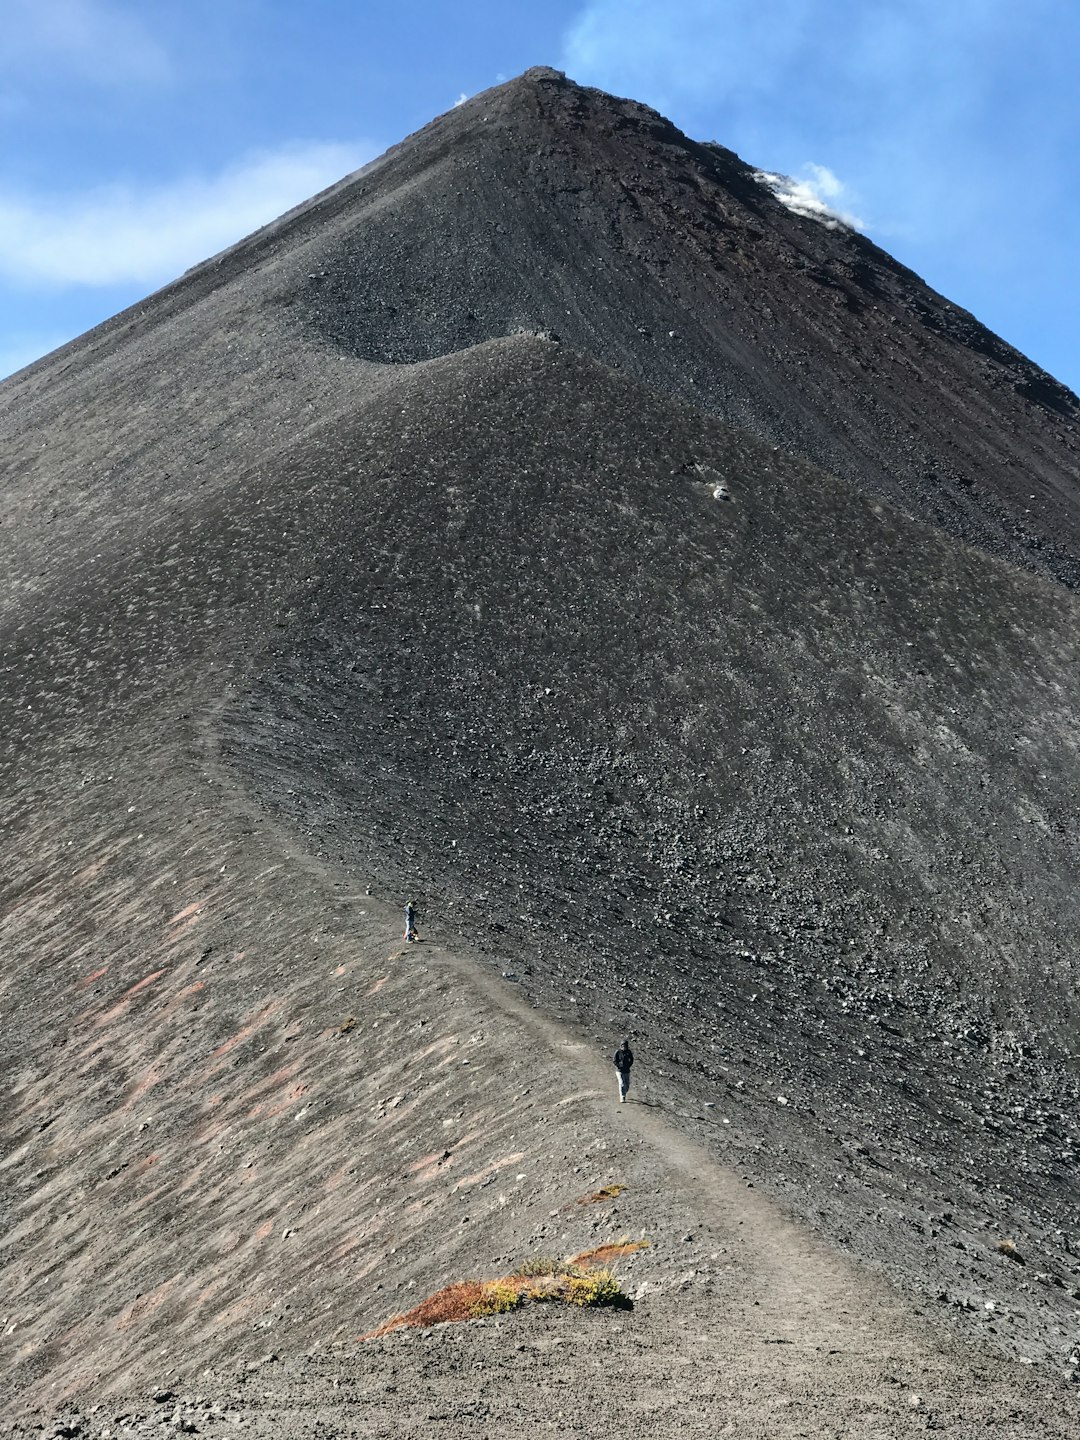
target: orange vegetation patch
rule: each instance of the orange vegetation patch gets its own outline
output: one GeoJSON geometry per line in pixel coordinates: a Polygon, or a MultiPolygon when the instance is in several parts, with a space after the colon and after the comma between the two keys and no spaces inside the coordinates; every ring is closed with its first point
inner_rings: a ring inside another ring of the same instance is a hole
{"type": "Polygon", "coordinates": [[[413,1309],[393,1317],[371,1332],[360,1337],[361,1341],[379,1338],[399,1328],[408,1327],[426,1327],[450,1321],[462,1321],[472,1318],[482,1301],[484,1293],[483,1283],[479,1281],[463,1281],[450,1285],[430,1296],[413,1309]]]}
{"type": "Polygon", "coordinates": [[[595,1191],[578,1198],[576,1204],[585,1205],[599,1203],[615,1198],[625,1191],[626,1187],[621,1184],[609,1184],[595,1191]]]}
{"type": "MultiPolygon", "coordinates": [[[[590,1263],[562,1262],[541,1257],[522,1264],[518,1271],[492,1280],[467,1280],[450,1285],[432,1295],[411,1310],[394,1316],[373,1331],[358,1338],[362,1341],[379,1338],[400,1328],[425,1327],[509,1312],[528,1302],[559,1302],[581,1307],[604,1305],[626,1306],[627,1302],[612,1271],[590,1263]]],[[[628,1244],[627,1249],[639,1248],[628,1244]]]]}
{"type": "Polygon", "coordinates": [[[570,1265],[586,1268],[604,1267],[617,1259],[649,1247],[649,1240],[642,1240],[607,1243],[580,1253],[571,1260],[570,1265]]]}

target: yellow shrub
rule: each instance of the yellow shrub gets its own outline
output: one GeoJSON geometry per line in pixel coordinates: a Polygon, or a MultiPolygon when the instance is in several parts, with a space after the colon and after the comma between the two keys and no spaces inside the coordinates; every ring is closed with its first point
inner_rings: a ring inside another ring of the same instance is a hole
{"type": "Polygon", "coordinates": [[[625,1297],[613,1272],[607,1269],[600,1269],[573,1276],[569,1279],[566,1296],[567,1302],[580,1306],[599,1306],[617,1303],[625,1297]]]}
{"type": "Polygon", "coordinates": [[[506,1313],[518,1307],[522,1302],[523,1296],[520,1288],[504,1280],[495,1280],[482,1283],[480,1297],[472,1307],[470,1312],[473,1317],[480,1317],[506,1313]]]}

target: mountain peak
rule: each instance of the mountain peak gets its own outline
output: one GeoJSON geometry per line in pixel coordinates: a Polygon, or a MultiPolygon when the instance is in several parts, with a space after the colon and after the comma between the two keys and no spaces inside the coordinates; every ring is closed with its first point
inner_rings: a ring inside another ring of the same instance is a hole
{"type": "Polygon", "coordinates": [[[835,222],[828,211],[793,205],[775,176],[756,170],[718,143],[697,143],[648,106],[578,85],[551,67],[536,67],[453,110],[405,141],[309,219],[310,245],[280,290],[323,342],[363,360],[390,365],[428,360],[506,334],[549,331],[609,366],[692,402],[975,544],[1071,585],[1080,584],[1080,528],[1069,426],[1080,416],[1077,398],[860,234],[835,222]],[[987,445],[983,415],[988,385],[1003,421],[1001,444],[987,445]],[[1030,456],[1019,436],[1035,429],[1041,440],[1030,456]],[[928,408],[926,393],[947,397],[928,408]]]}
{"type": "Polygon", "coordinates": [[[550,66],[539,65],[527,68],[517,79],[524,82],[553,82],[574,85],[574,81],[569,81],[565,73],[550,66]]]}

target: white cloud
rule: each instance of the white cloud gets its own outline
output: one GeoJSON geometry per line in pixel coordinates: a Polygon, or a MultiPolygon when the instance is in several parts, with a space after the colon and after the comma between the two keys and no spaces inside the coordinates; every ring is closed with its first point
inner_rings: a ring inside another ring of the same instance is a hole
{"type": "Polygon", "coordinates": [[[81,194],[43,197],[0,192],[0,274],[15,282],[41,286],[101,286],[126,283],[155,285],[168,280],[262,226],[372,158],[373,149],[359,145],[296,143],[271,152],[253,155],[215,176],[189,177],[154,186],[112,185],[81,194]]]}
{"type": "Polygon", "coordinates": [[[797,178],[772,172],[754,171],[755,179],[767,187],[785,207],[798,215],[818,221],[830,229],[844,228],[858,230],[866,229],[863,222],[850,212],[837,207],[845,199],[846,187],[829,168],[811,162],[803,167],[803,178],[797,178]]]}
{"type": "Polygon", "coordinates": [[[457,108],[465,104],[469,98],[466,92],[461,91],[452,108],[457,108]]]}
{"type": "Polygon", "coordinates": [[[100,85],[121,86],[134,81],[159,84],[170,78],[172,66],[167,51],[146,25],[144,10],[112,0],[4,0],[0,69],[18,73],[29,67],[47,67],[100,85]]]}

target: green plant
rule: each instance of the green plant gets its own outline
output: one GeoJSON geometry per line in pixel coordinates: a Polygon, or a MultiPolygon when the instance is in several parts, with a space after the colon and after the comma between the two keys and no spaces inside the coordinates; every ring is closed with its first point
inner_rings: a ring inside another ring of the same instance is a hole
{"type": "Polygon", "coordinates": [[[524,1260],[514,1273],[524,1278],[554,1276],[562,1272],[563,1266],[562,1262],[552,1257],[544,1256],[535,1256],[524,1260]]]}
{"type": "Polygon", "coordinates": [[[494,1280],[482,1283],[480,1297],[470,1309],[470,1315],[475,1318],[506,1313],[519,1307],[526,1298],[521,1288],[514,1285],[510,1280],[494,1280]]]}
{"type": "Polygon", "coordinates": [[[625,1301],[625,1296],[613,1272],[608,1269],[597,1269],[569,1277],[566,1298],[569,1303],[583,1307],[611,1305],[625,1301]]]}

